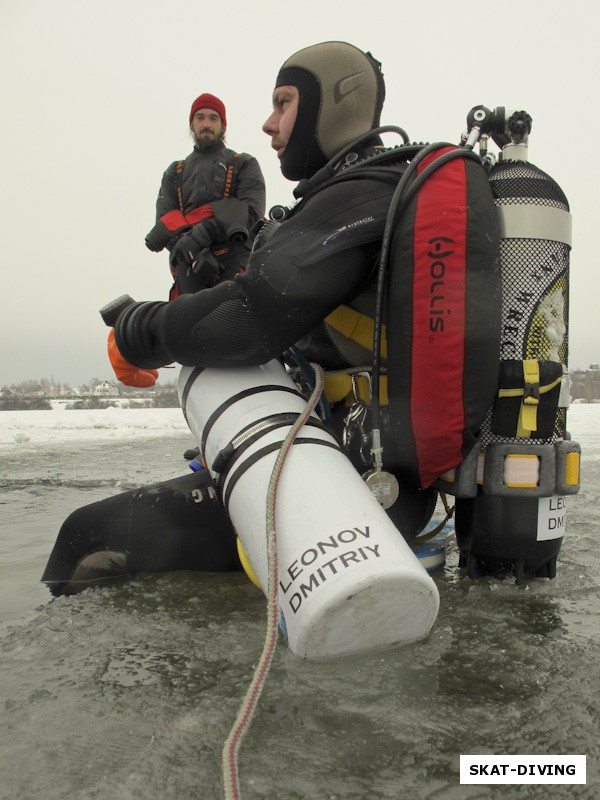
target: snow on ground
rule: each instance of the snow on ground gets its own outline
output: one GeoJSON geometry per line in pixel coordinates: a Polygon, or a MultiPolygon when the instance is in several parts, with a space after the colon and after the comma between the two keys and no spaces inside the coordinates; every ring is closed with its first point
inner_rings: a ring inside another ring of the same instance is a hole
{"type": "MultiPolygon", "coordinates": [[[[62,442],[105,440],[127,438],[130,433],[138,437],[157,437],[190,432],[180,408],[118,408],[112,407],[96,410],[66,410],[62,405],[50,410],[22,411],[0,411],[0,453],[30,445],[41,445],[62,442]]],[[[568,428],[574,440],[579,441],[588,456],[591,452],[596,453],[600,447],[600,404],[573,404],[568,413],[568,428]]]]}
{"type": "Polygon", "coordinates": [[[135,432],[136,437],[170,435],[189,430],[181,409],[177,408],[133,408],[129,409],[109,407],[105,409],[95,410],[67,410],[60,408],[49,410],[21,411],[0,411],[0,451],[30,444],[39,445],[81,440],[106,440],[121,438],[135,432]]]}

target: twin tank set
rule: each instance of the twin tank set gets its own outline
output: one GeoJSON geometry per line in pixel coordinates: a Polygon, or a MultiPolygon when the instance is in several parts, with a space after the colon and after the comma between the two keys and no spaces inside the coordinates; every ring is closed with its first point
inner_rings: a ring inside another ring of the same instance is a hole
{"type": "Polygon", "coordinates": [[[556,562],[565,530],[567,497],[579,491],[580,446],[571,440],[567,430],[567,409],[569,402],[568,349],[569,259],[571,244],[571,218],[567,199],[555,180],[529,162],[527,145],[532,120],[526,112],[478,106],[470,111],[462,144],[471,148],[478,142],[499,216],[502,295],[499,385],[496,400],[482,424],[478,442],[457,470],[436,482],[439,489],[455,495],[455,525],[461,565],[471,577],[513,573],[518,583],[527,578],[556,576],[556,562]],[[486,149],[490,137],[502,150],[496,164],[486,149]]]}

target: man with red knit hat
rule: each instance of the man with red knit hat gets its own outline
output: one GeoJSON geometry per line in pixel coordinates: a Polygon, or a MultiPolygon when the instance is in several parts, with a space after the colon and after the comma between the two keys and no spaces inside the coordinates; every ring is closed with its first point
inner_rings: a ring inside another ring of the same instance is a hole
{"type": "Polygon", "coordinates": [[[189,124],[194,143],[194,150],[185,160],[173,162],[164,173],[156,205],[156,224],[146,237],[146,246],[157,253],[166,247],[170,252],[169,262],[175,282],[171,291],[171,299],[182,293],[192,293],[211,286],[245,269],[252,243],[252,227],[264,217],[266,199],[264,179],[258,161],[249,154],[236,152],[225,147],[226,111],[223,101],[209,93],[203,93],[195,99],[190,109],[189,124]]]}

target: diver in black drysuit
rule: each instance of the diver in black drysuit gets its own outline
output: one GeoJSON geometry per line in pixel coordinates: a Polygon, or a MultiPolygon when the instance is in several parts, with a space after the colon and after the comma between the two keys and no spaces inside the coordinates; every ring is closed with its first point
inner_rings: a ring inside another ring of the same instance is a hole
{"type": "MultiPolygon", "coordinates": [[[[363,135],[366,141],[319,180],[300,184],[304,196],[281,224],[266,223],[256,240],[247,271],[212,288],[168,302],[133,303],[121,313],[114,327],[118,349],[125,360],[142,369],[155,369],[175,361],[185,366],[231,368],[264,364],[299,343],[304,355],[329,370],[371,363],[372,354],[330,328],[323,320],[342,303],[373,315],[375,273],[391,199],[406,162],[402,156],[343,174],[348,167],[384,150],[379,137],[368,132],[378,127],[385,91],[379,63],[369,55],[343,42],[328,42],[301,50],[284,63],[275,87],[298,87],[299,98],[296,122],[281,159],[282,173],[293,180],[307,179],[317,173],[339,149],[363,135]]],[[[134,499],[126,513],[127,544],[121,547],[117,541],[97,545],[98,549],[126,551],[120,571],[131,572],[143,569],[219,569],[239,569],[234,538],[223,511],[215,510],[208,473],[204,470],[202,490],[210,502],[199,504],[213,513],[200,535],[204,540],[178,564],[177,550],[185,539],[185,530],[168,535],[173,545],[173,556],[163,553],[169,545],[162,536],[159,556],[152,555],[153,546],[134,518],[134,499]],[[139,558],[140,546],[148,555],[139,558]]],[[[78,534],[60,537],[43,579],[60,591],[72,562],[83,563],[87,529],[97,510],[90,506],[90,520],[82,508],[70,527],[78,534]]],[[[432,515],[437,495],[433,489],[418,490],[401,481],[400,498],[388,512],[407,540],[419,534],[432,515]]],[[[345,409],[341,403],[332,420],[338,436],[345,409]]],[[[149,523],[151,502],[146,496],[149,523]]]]}

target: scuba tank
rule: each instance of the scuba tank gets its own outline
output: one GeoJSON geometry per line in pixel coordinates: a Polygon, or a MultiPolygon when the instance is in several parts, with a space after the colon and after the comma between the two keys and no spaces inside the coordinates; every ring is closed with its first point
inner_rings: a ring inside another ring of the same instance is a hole
{"type": "MultiPolygon", "coordinates": [[[[278,601],[290,650],[305,658],[321,658],[416,641],[427,636],[436,618],[440,599],[435,584],[332,436],[316,415],[311,415],[289,451],[283,473],[277,480],[277,527],[278,601]]],[[[181,368],[178,391],[183,412],[199,446],[228,516],[243,546],[238,552],[249,577],[266,589],[269,585],[268,534],[269,487],[273,481],[275,461],[295,420],[306,409],[306,401],[282,364],[275,360],[261,366],[226,369],[181,368]]]]}
{"type": "Polygon", "coordinates": [[[579,490],[580,445],[571,441],[565,424],[569,397],[568,356],[569,255],[571,246],[571,219],[567,199],[558,184],[548,175],[528,161],[527,145],[532,119],[525,111],[509,112],[502,108],[491,110],[479,105],[467,117],[468,129],[462,144],[471,148],[479,139],[481,160],[489,167],[488,175],[500,223],[500,251],[502,294],[499,385],[496,399],[481,428],[479,441],[454,474],[443,476],[438,487],[456,495],[456,533],[461,566],[466,567],[469,576],[514,574],[518,584],[528,577],[555,577],[557,559],[566,527],[567,496],[579,490]],[[487,152],[488,136],[501,148],[501,157],[495,165],[487,152]],[[453,488],[443,489],[446,478],[453,488]]]}

